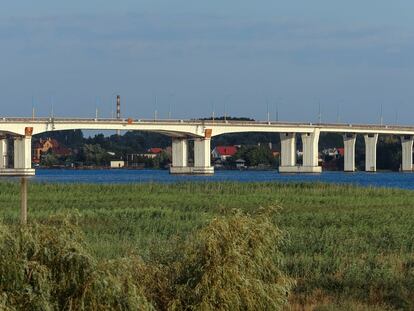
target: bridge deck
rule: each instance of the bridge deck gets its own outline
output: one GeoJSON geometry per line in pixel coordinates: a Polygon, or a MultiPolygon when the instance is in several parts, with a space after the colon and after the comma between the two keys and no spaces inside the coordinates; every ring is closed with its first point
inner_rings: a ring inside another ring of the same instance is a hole
{"type": "Polygon", "coordinates": [[[255,121],[211,120],[201,120],[193,119],[189,120],[167,119],[154,120],[142,119],[83,118],[58,118],[0,118],[0,132],[13,132],[21,135],[23,127],[35,127],[34,134],[50,131],[72,129],[97,130],[140,130],[164,132],[173,136],[182,133],[186,135],[202,136],[203,132],[202,128],[209,128],[213,129],[213,136],[227,133],[244,132],[252,131],[255,132],[311,132],[317,129],[322,132],[355,133],[368,133],[407,135],[414,135],[414,126],[398,125],[361,124],[339,123],[313,123],[297,122],[255,121]]]}

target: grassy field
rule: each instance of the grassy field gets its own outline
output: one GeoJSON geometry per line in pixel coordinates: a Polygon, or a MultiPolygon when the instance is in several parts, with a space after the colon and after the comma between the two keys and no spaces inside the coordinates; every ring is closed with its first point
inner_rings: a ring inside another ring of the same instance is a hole
{"type": "MultiPolygon", "coordinates": [[[[77,212],[88,243],[95,254],[101,258],[117,258],[136,252],[146,260],[173,247],[175,238],[186,236],[203,227],[216,216],[229,215],[238,209],[246,213],[254,213],[259,207],[280,206],[276,222],[286,236],[287,242],[281,247],[285,257],[283,268],[285,272],[296,280],[297,284],[292,295],[290,309],[297,310],[410,310],[414,309],[414,192],[410,191],[387,189],[361,188],[350,186],[314,184],[240,183],[204,183],[109,185],[61,185],[32,183],[29,188],[29,219],[44,222],[52,215],[64,212],[77,212]]],[[[6,225],[18,222],[19,191],[18,184],[0,183],[0,217],[6,225]]]]}

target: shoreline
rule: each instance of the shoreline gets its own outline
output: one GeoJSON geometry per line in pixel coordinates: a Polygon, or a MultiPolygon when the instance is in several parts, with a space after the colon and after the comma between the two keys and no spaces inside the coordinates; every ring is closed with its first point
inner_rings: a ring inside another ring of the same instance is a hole
{"type": "MultiPolygon", "coordinates": [[[[94,171],[92,170],[101,171],[155,171],[168,171],[170,168],[149,168],[133,167],[113,168],[105,166],[98,166],[90,167],[84,166],[86,167],[34,167],[35,170],[56,170],[79,171],[94,171]]],[[[238,169],[231,169],[215,168],[215,172],[223,172],[221,171],[230,172],[237,171],[242,172],[246,171],[257,172],[264,172],[273,171],[278,172],[278,168],[260,168],[250,167],[252,168],[238,169]]],[[[379,169],[375,172],[367,172],[363,170],[357,170],[354,172],[347,172],[340,170],[329,170],[323,169],[321,173],[328,172],[333,172],[350,174],[355,173],[365,173],[369,174],[382,173],[405,173],[409,174],[411,172],[405,172],[390,170],[383,170],[379,169]]],[[[294,173],[286,175],[295,175],[294,173]]],[[[304,175],[308,175],[307,173],[304,175]]]]}

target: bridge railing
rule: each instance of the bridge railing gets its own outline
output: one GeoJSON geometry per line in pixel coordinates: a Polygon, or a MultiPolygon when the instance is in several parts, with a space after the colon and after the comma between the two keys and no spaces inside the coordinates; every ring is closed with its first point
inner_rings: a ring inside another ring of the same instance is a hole
{"type": "Polygon", "coordinates": [[[413,130],[414,126],[400,125],[363,124],[337,123],[288,122],[284,121],[256,121],[218,120],[192,119],[188,120],[180,119],[133,119],[123,118],[119,119],[115,118],[94,118],[46,117],[33,118],[21,117],[9,117],[11,118],[4,117],[0,119],[0,123],[79,123],[112,123],[117,124],[130,122],[135,123],[180,124],[186,123],[187,124],[203,124],[214,125],[218,124],[223,125],[250,125],[252,126],[257,125],[284,126],[307,127],[344,128],[373,129],[371,128],[382,129],[394,129],[405,130],[403,129],[413,130]]]}

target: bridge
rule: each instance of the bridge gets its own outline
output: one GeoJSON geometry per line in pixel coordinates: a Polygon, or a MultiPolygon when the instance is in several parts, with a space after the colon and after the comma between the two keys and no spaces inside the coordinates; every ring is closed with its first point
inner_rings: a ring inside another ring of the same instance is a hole
{"type": "Polygon", "coordinates": [[[344,143],[344,171],[355,171],[355,146],[357,134],[363,135],[365,143],[365,171],[376,172],[376,149],[379,134],[396,135],[400,137],[402,149],[402,163],[401,167],[403,171],[413,171],[413,154],[414,126],[346,124],[273,122],[247,121],[181,120],[155,120],[111,119],[36,118],[0,118],[0,175],[30,176],[35,174],[32,164],[32,152],[31,143],[33,135],[51,131],[76,130],[150,131],[167,135],[172,138],[172,165],[169,171],[173,174],[214,174],[214,169],[211,165],[211,152],[210,143],[212,137],[224,134],[233,133],[255,132],[274,133],[280,135],[281,143],[281,163],[279,171],[283,173],[317,173],[323,171],[318,164],[318,145],[320,133],[324,132],[339,133],[343,135],[344,143]],[[303,145],[303,163],[298,166],[296,156],[296,139],[299,134],[303,145]],[[14,141],[13,163],[8,163],[9,149],[7,137],[13,137],[14,141]],[[194,141],[194,163],[191,167],[188,161],[189,143],[190,139],[194,141]]]}

